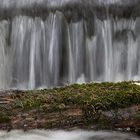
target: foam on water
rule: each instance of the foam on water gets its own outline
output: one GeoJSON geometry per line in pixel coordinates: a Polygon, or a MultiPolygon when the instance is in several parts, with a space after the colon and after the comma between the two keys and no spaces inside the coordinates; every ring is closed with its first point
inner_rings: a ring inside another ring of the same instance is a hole
{"type": "Polygon", "coordinates": [[[104,132],[84,131],[79,131],[81,130],[68,132],[64,131],[52,131],[38,130],[34,130],[32,131],[26,132],[18,131],[14,131],[7,133],[3,131],[4,132],[0,132],[0,140],[39,140],[37,139],[42,140],[139,140],[139,138],[135,136],[128,134],[121,133],[115,132],[104,132]]]}

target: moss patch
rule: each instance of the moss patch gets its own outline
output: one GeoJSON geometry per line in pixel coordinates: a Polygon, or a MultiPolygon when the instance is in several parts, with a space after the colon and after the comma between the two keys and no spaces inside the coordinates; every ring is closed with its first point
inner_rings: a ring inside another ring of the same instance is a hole
{"type": "Polygon", "coordinates": [[[122,82],[120,83],[96,83],[86,84],[80,85],[76,84],[69,86],[61,88],[48,89],[44,90],[29,91],[25,92],[22,96],[17,96],[17,94],[13,95],[12,97],[14,100],[13,104],[14,108],[20,108],[23,110],[27,110],[35,108],[40,108],[45,109],[45,108],[54,110],[58,110],[61,108],[65,108],[65,106],[75,105],[79,106],[83,106],[87,105],[92,107],[95,111],[100,109],[105,110],[120,108],[122,108],[130,106],[134,104],[140,104],[140,87],[132,83],[134,82],[122,82]]]}
{"type": "Polygon", "coordinates": [[[0,123],[9,123],[10,122],[10,118],[8,114],[1,112],[0,113],[0,123]]]}
{"type": "MultiPolygon", "coordinates": [[[[10,126],[15,129],[40,128],[70,128],[78,126],[81,128],[93,126],[96,126],[103,129],[112,128],[117,121],[118,124],[119,120],[116,121],[116,116],[109,117],[110,111],[113,110],[115,111],[117,115],[121,115],[118,112],[119,109],[128,108],[134,105],[135,106],[140,105],[140,86],[137,85],[136,86],[132,80],[131,82],[109,83],[96,83],[84,84],[80,85],[76,84],[60,88],[49,89],[28,91],[12,91],[12,94],[5,95],[3,98],[7,99],[9,101],[7,105],[6,109],[0,112],[0,129],[3,129],[2,123],[6,122],[10,122],[10,126]],[[103,112],[107,112],[107,116],[104,115],[103,112]]],[[[139,111],[131,111],[132,116],[128,118],[134,120],[139,121],[139,111]]],[[[127,115],[127,110],[125,111],[127,115]]]]}

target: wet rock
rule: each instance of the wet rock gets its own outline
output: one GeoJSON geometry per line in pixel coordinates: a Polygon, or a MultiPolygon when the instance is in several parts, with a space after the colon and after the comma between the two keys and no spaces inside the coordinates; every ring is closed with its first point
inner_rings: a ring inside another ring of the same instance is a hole
{"type": "Polygon", "coordinates": [[[133,17],[137,17],[140,16],[140,14],[139,10],[140,4],[139,0],[133,0],[133,2],[130,0],[125,1],[121,0],[115,1],[116,2],[111,1],[107,2],[98,0],[62,0],[64,1],[60,0],[41,0],[43,1],[34,0],[30,1],[24,0],[24,2],[20,4],[18,0],[8,0],[1,0],[0,3],[0,18],[12,18],[12,17],[20,15],[37,16],[43,17],[48,15],[48,13],[57,11],[61,11],[65,16],[73,21],[76,21],[81,19],[81,17],[88,17],[86,16],[90,14],[98,16],[97,17],[102,19],[107,17],[107,15],[109,12],[111,16],[112,15],[120,17],[127,17],[127,18],[131,16],[133,17]]]}

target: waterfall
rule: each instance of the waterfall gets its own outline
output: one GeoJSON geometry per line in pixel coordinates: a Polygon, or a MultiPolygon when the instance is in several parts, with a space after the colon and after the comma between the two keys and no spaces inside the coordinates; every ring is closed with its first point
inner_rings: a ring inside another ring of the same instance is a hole
{"type": "Polygon", "coordinates": [[[108,81],[112,82],[128,80],[140,80],[140,32],[139,25],[140,27],[139,9],[138,11],[140,5],[138,0],[130,1],[132,0],[111,0],[107,1],[101,0],[76,0],[72,1],[68,0],[24,0],[20,2],[17,0],[1,0],[0,3],[0,75],[0,89],[7,89],[11,88],[22,89],[34,89],[42,87],[48,88],[60,86],[69,84],[85,82],[101,82],[108,81]],[[130,11],[129,15],[125,14],[130,11]]]}

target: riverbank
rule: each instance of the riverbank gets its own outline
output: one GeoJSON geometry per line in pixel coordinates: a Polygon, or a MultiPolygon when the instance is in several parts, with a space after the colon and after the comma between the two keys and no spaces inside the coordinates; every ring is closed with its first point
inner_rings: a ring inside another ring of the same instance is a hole
{"type": "Polygon", "coordinates": [[[131,131],[139,133],[140,129],[140,86],[136,85],[132,82],[122,82],[120,83],[96,83],[84,84],[80,85],[76,84],[60,88],[48,89],[44,90],[24,91],[1,91],[0,96],[0,130],[6,130],[21,129],[25,130],[34,129],[73,129],[77,128],[86,129],[94,129],[116,130],[131,131]]]}

